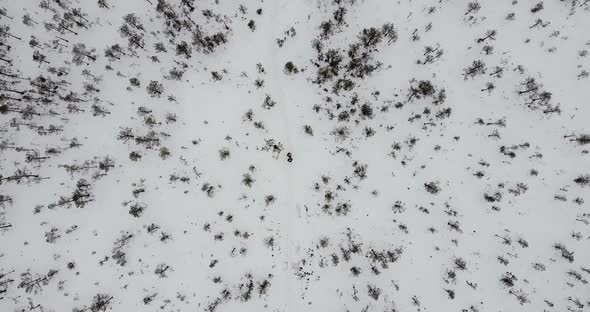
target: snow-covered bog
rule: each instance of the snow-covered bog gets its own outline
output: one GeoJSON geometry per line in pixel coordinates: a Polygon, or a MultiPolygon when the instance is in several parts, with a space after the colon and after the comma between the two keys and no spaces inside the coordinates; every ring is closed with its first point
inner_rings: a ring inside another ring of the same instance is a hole
{"type": "Polygon", "coordinates": [[[358,312],[453,311],[588,311],[590,307],[590,106],[590,36],[590,0],[513,1],[337,0],[326,1],[68,0],[16,1],[0,0],[0,311],[209,311],[345,311],[358,312]]]}

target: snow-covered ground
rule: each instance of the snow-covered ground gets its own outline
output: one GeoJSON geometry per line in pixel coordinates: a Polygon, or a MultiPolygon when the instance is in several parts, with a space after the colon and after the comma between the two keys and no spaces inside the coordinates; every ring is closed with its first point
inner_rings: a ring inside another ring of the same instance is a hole
{"type": "Polygon", "coordinates": [[[0,0],[0,312],[21,311],[277,311],[403,312],[408,311],[590,311],[590,54],[590,0],[507,1],[409,0],[250,1],[146,0],[0,0]]]}

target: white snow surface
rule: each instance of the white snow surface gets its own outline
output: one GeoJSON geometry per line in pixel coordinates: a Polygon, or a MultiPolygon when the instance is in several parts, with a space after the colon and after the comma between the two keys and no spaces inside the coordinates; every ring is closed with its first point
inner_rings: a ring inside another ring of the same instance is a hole
{"type": "Polygon", "coordinates": [[[0,113],[0,312],[23,311],[277,311],[403,312],[408,311],[590,311],[590,77],[590,2],[581,0],[509,1],[408,0],[270,1],[92,0],[0,0],[0,113]],[[320,80],[320,71],[330,67],[327,52],[331,49],[343,60],[331,68],[340,72],[320,80]],[[372,68],[355,73],[351,46],[359,41],[361,56],[355,59],[372,68]],[[194,38],[222,34],[224,39],[207,47],[194,38]],[[140,40],[136,45],[120,32],[125,23],[140,40]],[[373,27],[378,34],[364,47],[362,31],[373,27]],[[396,36],[385,34],[386,23],[393,23],[396,36]],[[110,58],[104,51],[117,43],[120,47],[110,58]],[[152,81],[164,88],[150,94],[148,87],[152,81]],[[142,25],[124,22],[131,13],[142,25]],[[331,28],[322,36],[322,22],[330,22],[331,28]],[[485,64],[477,71],[469,68],[478,60],[485,64]],[[189,46],[189,54],[178,50],[183,41],[189,46]],[[184,73],[177,79],[171,78],[173,68],[184,73]],[[339,23],[335,11],[346,11],[339,23]],[[83,54],[73,51],[83,43],[83,54]],[[287,61],[297,68],[289,73],[287,61]]]}

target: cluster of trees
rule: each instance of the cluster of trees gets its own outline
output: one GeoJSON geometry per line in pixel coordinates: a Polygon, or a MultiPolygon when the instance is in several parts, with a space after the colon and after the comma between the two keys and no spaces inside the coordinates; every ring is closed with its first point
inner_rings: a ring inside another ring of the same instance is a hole
{"type": "Polygon", "coordinates": [[[321,33],[312,43],[317,55],[316,61],[313,63],[317,68],[317,74],[314,82],[322,86],[328,83],[332,83],[332,92],[336,94],[341,90],[350,91],[354,88],[355,83],[353,79],[363,79],[371,74],[380,68],[382,64],[374,59],[374,55],[379,45],[384,41],[388,44],[394,43],[398,38],[398,34],[395,26],[391,23],[386,23],[379,28],[372,27],[363,29],[358,36],[358,41],[349,45],[348,49],[334,48],[329,47],[331,44],[329,38],[335,31],[330,27],[324,25],[331,25],[324,22],[320,27],[321,33]]]}
{"type": "Polygon", "coordinates": [[[529,109],[534,110],[541,110],[545,114],[549,115],[555,113],[559,114],[561,111],[559,104],[553,104],[552,99],[552,93],[544,90],[542,85],[536,81],[536,79],[532,77],[528,77],[521,84],[517,92],[518,95],[525,99],[525,104],[529,109]]]}

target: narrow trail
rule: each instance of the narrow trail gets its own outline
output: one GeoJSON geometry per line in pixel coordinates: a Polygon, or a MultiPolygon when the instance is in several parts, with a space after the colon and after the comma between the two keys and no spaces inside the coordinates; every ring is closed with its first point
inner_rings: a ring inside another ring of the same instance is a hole
{"type": "MultiPolygon", "coordinates": [[[[280,283],[281,287],[281,311],[289,311],[291,306],[293,306],[293,298],[292,294],[293,288],[291,284],[290,272],[292,267],[292,259],[294,259],[293,228],[293,223],[296,219],[296,207],[293,183],[294,179],[293,174],[293,168],[290,163],[287,163],[284,175],[276,175],[277,183],[284,184],[286,197],[283,201],[280,211],[279,225],[281,265],[280,283]]],[[[282,67],[275,51],[276,45],[273,39],[281,36],[281,28],[276,26],[280,24],[280,16],[282,8],[282,1],[272,1],[272,12],[268,14],[271,18],[269,27],[265,27],[265,29],[270,29],[271,33],[267,48],[270,54],[270,59],[268,75],[268,79],[271,83],[271,89],[269,93],[278,102],[277,109],[280,114],[284,133],[283,137],[284,153],[281,157],[281,161],[286,161],[286,153],[291,152],[292,154],[295,147],[292,139],[290,117],[294,115],[288,113],[290,104],[283,88],[281,70],[282,67]]]]}

